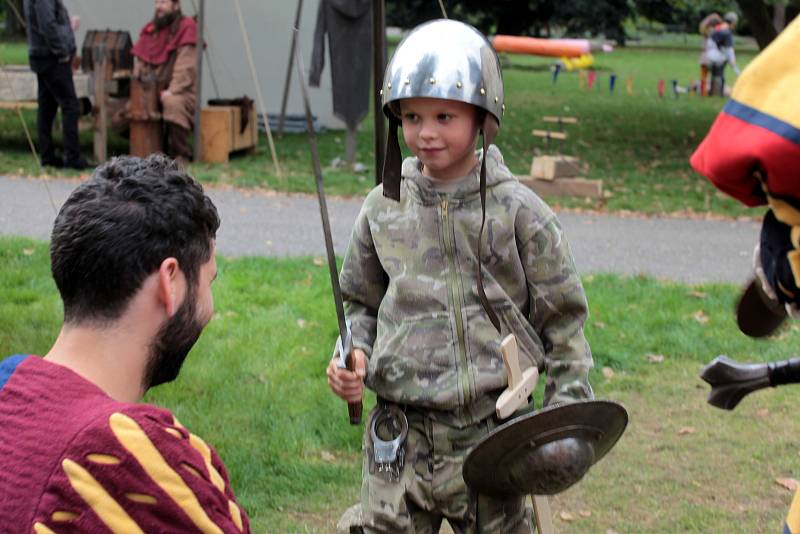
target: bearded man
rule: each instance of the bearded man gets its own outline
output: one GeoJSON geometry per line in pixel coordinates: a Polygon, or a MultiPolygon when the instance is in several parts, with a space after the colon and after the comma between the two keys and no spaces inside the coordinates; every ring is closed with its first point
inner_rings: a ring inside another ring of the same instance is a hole
{"type": "Polygon", "coordinates": [[[114,159],[100,168],[71,194],[55,219],[50,248],[52,273],[63,302],[64,322],[56,340],[44,358],[22,353],[0,361],[0,517],[0,531],[45,533],[62,532],[249,532],[248,518],[235,501],[222,460],[203,440],[189,432],[169,411],[137,402],[149,388],[175,379],[188,353],[213,315],[212,282],[216,276],[215,235],[220,223],[216,209],[199,184],[162,154],[143,159],[128,157],[114,159]]]}
{"type": "Polygon", "coordinates": [[[191,159],[191,153],[188,141],[193,124],[196,97],[197,26],[193,18],[182,15],[179,0],[155,0],[155,13],[152,21],[144,26],[132,52],[136,59],[134,70],[134,77],[141,79],[157,80],[161,105],[167,132],[166,141],[167,146],[166,153],[174,158],[191,159]]]}

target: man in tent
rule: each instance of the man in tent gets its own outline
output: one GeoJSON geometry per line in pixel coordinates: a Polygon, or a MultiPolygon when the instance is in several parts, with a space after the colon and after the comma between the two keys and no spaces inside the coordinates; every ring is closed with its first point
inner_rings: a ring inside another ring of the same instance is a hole
{"type": "Polygon", "coordinates": [[[187,160],[191,158],[191,152],[188,141],[193,122],[196,100],[196,82],[197,26],[193,18],[183,15],[181,11],[180,0],[155,0],[155,13],[153,19],[144,26],[137,41],[132,50],[136,60],[134,76],[140,79],[157,80],[160,100],[166,125],[166,152],[170,156],[187,160]]]}

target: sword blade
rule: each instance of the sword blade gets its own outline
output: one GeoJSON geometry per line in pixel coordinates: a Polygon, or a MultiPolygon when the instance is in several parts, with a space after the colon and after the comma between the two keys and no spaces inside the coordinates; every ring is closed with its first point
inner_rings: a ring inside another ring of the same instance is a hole
{"type": "MultiPolygon", "coordinates": [[[[340,355],[340,363],[351,371],[355,371],[355,364],[352,354],[352,340],[346,321],[343,305],[343,299],[339,282],[337,265],[335,256],[324,188],[322,172],[316,137],[307,86],[304,76],[304,69],[302,56],[299,52],[299,30],[297,25],[294,29],[293,48],[305,113],[309,146],[311,154],[325,242],[329,270],[337,317],[339,332],[339,341],[337,345],[340,355]]],[[[362,402],[348,403],[349,420],[352,425],[360,424],[362,412],[362,402]]]]}
{"type": "Polygon", "coordinates": [[[318,198],[327,254],[327,258],[335,304],[340,335],[342,340],[346,339],[347,329],[345,316],[343,308],[343,299],[338,277],[338,271],[332,237],[324,188],[323,178],[316,137],[313,125],[313,119],[304,74],[304,69],[300,52],[299,54],[298,31],[295,27],[294,51],[297,70],[300,84],[306,119],[309,145],[311,154],[318,198]]]}

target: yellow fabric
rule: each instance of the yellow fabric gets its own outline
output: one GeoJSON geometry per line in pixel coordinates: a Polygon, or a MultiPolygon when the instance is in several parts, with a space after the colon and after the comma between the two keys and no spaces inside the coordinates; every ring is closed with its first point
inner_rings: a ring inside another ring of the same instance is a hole
{"type": "Polygon", "coordinates": [[[183,468],[199,478],[203,479],[203,475],[196,469],[190,465],[183,462],[182,466],[183,468]]]}
{"type": "Polygon", "coordinates": [[[211,459],[211,451],[207,444],[200,438],[194,434],[190,434],[190,443],[202,456],[206,465],[211,481],[220,492],[224,493],[225,489],[225,485],[224,480],[212,464],[211,459]]]}
{"type": "Polygon", "coordinates": [[[126,493],[125,496],[131,501],[143,504],[157,504],[158,500],[153,496],[145,494],[137,493],[126,493]]]}
{"type": "Polygon", "coordinates": [[[790,204],[780,199],[768,195],[768,202],[776,218],[783,223],[790,226],[800,226],[800,212],[790,204]]]}
{"type": "Polygon", "coordinates": [[[165,431],[174,437],[178,438],[179,439],[183,437],[181,433],[177,429],[173,428],[165,428],[165,431]]]}
{"type": "Polygon", "coordinates": [[[121,460],[113,455],[98,453],[87,454],[86,459],[93,462],[108,465],[115,465],[120,463],[121,460]]]}
{"type": "Polygon", "coordinates": [[[35,534],[56,534],[55,532],[43,524],[39,522],[38,522],[34,524],[34,530],[35,534]]]}
{"type": "Polygon", "coordinates": [[[205,533],[217,533],[222,534],[222,530],[210,519],[195,495],[176,471],[172,469],[138,424],[132,418],[120,413],[114,413],[109,420],[111,428],[118,440],[134,457],[158,486],[178,504],[199,530],[205,533]]]}
{"type": "Polygon", "coordinates": [[[52,521],[60,522],[71,521],[80,516],[76,512],[62,511],[55,511],[51,516],[52,521]]]}
{"type": "Polygon", "coordinates": [[[82,498],[109,530],[115,533],[126,534],[144,534],[137,524],[125,511],[114,498],[110,496],[98,481],[84,468],[70,459],[63,459],[62,467],[68,478],[72,487],[82,498]]]}
{"type": "Polygon", "coordinates": [[[793,274],[796,287],[800,288],[800,250],[793,250],[787,253],[787,259],[790,265],[793,274]]]}
{"type": "Polygon", "coordinates": [[[800,48],[800,17],[798,17],[765,49],[746,67],[735,84],[732,94],[734,100],[772,116],[800,129],[800,63],[797,59],[800,48]]]}
{"type": "Polygon", "coordinates": [[[241,532],[243,529],[243,525],[241,517],[241,512],[238,506],[232,501],[230,500],[228,501],[229,511],[232,519],[234,523],[241,532]]]}
{"type": "Polygon", "coordinates": [[[800,490],[797,490],[794,495],[787,517],[786,524],[788,527],[792,534],[800,534],[800,490]]]}
{"type": "Polygon", "coordinates": [[[794,248],[800,249],[800,226],[793,226],[790,233],[790,240],[794,248]]]}

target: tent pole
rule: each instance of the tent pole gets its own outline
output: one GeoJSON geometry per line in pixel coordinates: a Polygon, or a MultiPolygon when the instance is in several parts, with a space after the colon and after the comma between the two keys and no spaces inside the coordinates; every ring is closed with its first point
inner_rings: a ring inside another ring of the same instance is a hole
{"type": "MultiPolygon", "coordinates": [[[[295,56],[294,52],[298,33],[297,31],[293,31],[287,72],[282,99],[281,109],[277,133],[278,137],[282,137],[283,133],[286,111],[289,89],[290,89],[292,72],[295,56]]],[[[294,28],[299,30],[302,11],[303,0],[298,0],[297,9],[295,19],[294,28]]]]}
{"type": "Polygon", "coordinates": [[[194,121],[193,158],[194,162],[199,162],[201,158],[201,127],[202,93],[203,56],[205,51],[204,42],[204,28],[205,0],[199,0],[199,7],[197,12],[198,22],[198,31],[196,67],[196,102],[194,116],[194,121]]]}
{"type": "Polygon", "coordinates": [[[376,0],[373,5],[373,108],[375,155],[375,185],[382,183],[382,172],[385,155],[385,120],[382,110],[382,100],[380,92],[382,85],[386,59],[385,30],[385,0],[376,0]]]}

